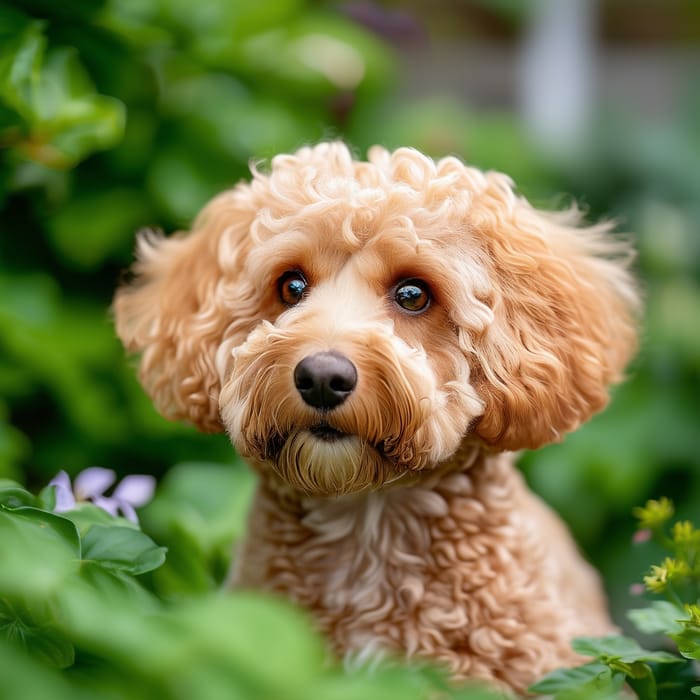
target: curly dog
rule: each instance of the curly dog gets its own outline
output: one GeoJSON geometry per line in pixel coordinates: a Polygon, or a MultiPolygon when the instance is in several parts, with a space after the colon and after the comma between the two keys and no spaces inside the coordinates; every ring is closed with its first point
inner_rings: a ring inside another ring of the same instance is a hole
{"type": "Polygon", "coordinates": [[[435,162],[412,149],[370,149],[368,161],[357,161],[342,143],[325,143],[273,158],[268,172],[253,167],[253,179],[215,197],[196,219],[192,231],[166,238],[150,231],[140,235],[134,281],[117,291],[114,307],[118,334],[128,350],[140,352],[140,380],[163,416],[189,421],[204,431],[227,431],[236,449],[260,475],[247,537],[240,547],[232,576],[235,585],[278,592],[308,608],[338,654],[351,661],[399,655],[437,660],[457,678],[489,679],[518,693],[551,668],[574,660],[570,637],[608,632],[610,623],[598,576],[582,558],[562,522],[525,486],[510,452],[557,441],[607,404],[609,385],[619,380],[636,345],[637,292],[629,271],[630,245],[611,234],[609,224],[583,225],[578,211],[543,213],[515,193],[508,176],[469,168],[453,156],[435,162]]]}

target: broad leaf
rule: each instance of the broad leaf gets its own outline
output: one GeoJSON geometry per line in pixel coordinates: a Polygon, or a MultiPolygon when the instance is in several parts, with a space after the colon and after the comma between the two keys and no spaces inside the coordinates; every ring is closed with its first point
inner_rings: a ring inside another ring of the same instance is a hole
{"type": "Polygon", "coordinates": [[[555,670],[540,681],[529,688],[530,693],[553,694],[570,690],[575,690],[592,683],[598,688],[613,687],[613,675],[609,668],[600,662],[596,661],[578,667],[555,670]]]}
{"type": "Polygon", "coordinates": [[[681,661],[677,656],[663,651],[650,651],[643,648],[634,640],[625,636],[613,635],[601,638],[583,637],[575,639],[572,643],[572,647],[579,654],[596,657],[606,660],[614,659],[629,664],[639,662],[676,663],[681,661]]]}
{"type": "Polygon", "coordinates": [[[58,589],[69,575],[77,571],[80,557],[80,544],[74,524],[64,518],[29,507],[6,509],[0,508],[0,595],[13,596],[46,596],[58,589]]]}
{"type": "Polygon", "coordinates": [[[665,634],[679,632],[682,630],[682,626],[678,621],[686,616],[684,612],[675,605],[667,601],[654,601],[648,608],[635,609],[628,611],[627,616],[634,624],[639,631],[645,634],[665,634]]]}
{"type": "Polygon", "coordinates": [[[131,527],[113,526],[94,524],[86,533],[83,539],[83,558],[100,563],[104,567],[118,570],[133,575],[139,575],[157,568],[165,561],[166,549],[157,545],[145,534],[131,527]]]}

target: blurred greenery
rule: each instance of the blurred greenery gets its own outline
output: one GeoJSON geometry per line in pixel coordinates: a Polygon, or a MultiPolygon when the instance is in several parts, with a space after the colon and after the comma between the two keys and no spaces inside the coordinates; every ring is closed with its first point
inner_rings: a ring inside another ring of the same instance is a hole
{"type": "MultiPolygon", "coordinates": [[[[700,89],[688,87],[685,104],[667,121],[648,122],[624,106],[604,106],[578,159],[554,163],[538,152],[513,114],[484,114],[453,98],[439,97],[406,103],[395,89],[400,65],[389,43],[329,5],[309,0],[267,0],[260,2],[157,0],[0,0],[0,474],[37,490],[62,468],[73,474],[94,463],[125,473],[146,472],[161,476],[176,462],[197,462],[202,473],[199,485],[186,467],[172,470],[162,482],[160,497],[143,515],[145,532],[170,549],[167,562],[141,577],[163,598],[212,590],[226,572],[229,539],[239,537],[250,479],[241,475],[227,439],[163,421],[143,394],[113,332],[108,309],[114,290],[131,259],[134,231],[142,226],[182,229],[208,197],[246,176],[250,157],[267,157],[322,138],[343,137],[361,152],[373,143],[414,146],[433,155],[456,153],[477,166],[506,171],[537,204],[556,205],[564,192],[582,202],[592,217],[613,216],[636,237],[639,253],[637,268],[647,302],[640,355],[607,411],[560,444],[523,456],[522,465],[531,484],[562,513],[595,563],[603,569],[619,623],[630,602],[627,588],[645,569],[638,550],[628,546],[633,530],[630,508],[650,497],[672,496],[682,517],[692,515],[700,501],[700,322],[700,89]],[[211,518],[204,485],[222,499],[214,508],[223,518],[211,518]],[[230,464],[237,484],[230,489],[220,464],[230,464]],[[240,514],[228,521],[226,510],[240,514]]],[[[8,648],[0,653],[0,677],[8,688],[26,665],[38,689],[53,683],[55,697],[79,691],[8,648]]],[[[514,2],[487,2],[515,23],[527,15],[514,2]]],[[[69,576],[60,547],[51,555],[47,538],[44,554],[56,565],[54,576],[69,576]]],[[[36,571],[36,586],[53,586],[47,570],[36,571]]],[[[207,672],[224,684],[224,673],[214,665],[207,672]]],[[[96,630],[75,628],[86,640],[96,630]]],[[[41,538],[53,536],[48,520],[41,538]]]]}
{"type": "Polygon", "coordinates": [[[240,532],[244,512],[242,497],[249,491],[251,476],[243,464],[232,466],[191,463],[177,466],[144,516],[173,548],[189,552],[186,567],[179,567],[180,558],[168,556],[169,573],[159,578],[166,552],[132,522],[111,516],[90,503],[78,503],[75,508],[58,515],[52,512],[53,486],[35,497],[13,481],[0,481],[0,678],[0,697],[16,700],[43,698],[200,698],[204,700],[284,698],[290,700],[391,700],[398,697],[410,700],[438,697],[448,700],[498,700],[496,695],[477,688],[451,688],[442,673],[427,667],[358,668],[350,677],[327,654],[324,642],[303,613],[285,601],[249,592],[218,594],[214,579],[205,588],[209,595],[201,595],[200,572],[211,569],[211,556],[221,556],[230,561],[230,539],[240,532]],[[209,478],[209,488],[202,488],[202,473],[209,478]]]}

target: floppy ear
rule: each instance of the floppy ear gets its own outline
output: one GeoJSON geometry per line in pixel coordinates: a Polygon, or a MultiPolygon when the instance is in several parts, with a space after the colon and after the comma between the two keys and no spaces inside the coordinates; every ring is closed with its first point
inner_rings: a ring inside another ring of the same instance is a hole
{"type": "Polygon", "coordinates": [[[116,291],[113,307],[117,334],[128,350],[141,353],[139,372],[140,381],[160,412],[167,418],[188,420],[204,432],[223,432],[219,417],[218,400],[220,380],[216,365],[216,352],[225,336],[230,336],[237,320],[225,307],[226,301],[237,298],[226,285],[243,264],[248,243],[247,234],[252,213],[236,204],[235,191],[222,193],[209,203],[196,220],[191,233],[180,233],[168,238],[148,230],[139,234],[133,281],[116,291]]]}
{"type": "Polygon", "coordinates": [[[523,199],[517,199],[502,180],[473,224],[484,247],[486,263],[494,288],[490,304],[495,320],[480,337],[472,340],[477,362],[472,380],[485,404],[485,411],[474,430],[483,441],[498,449],[513,450],[536,447],[558,440],[607,405],[609,384],[620,380],[625,366],[636,348],[637,290],[627,269],[632,257],[630,245],[610,235],[610,224],[582,227],[577,210],[558,214],[539,212],[523,199]]]}

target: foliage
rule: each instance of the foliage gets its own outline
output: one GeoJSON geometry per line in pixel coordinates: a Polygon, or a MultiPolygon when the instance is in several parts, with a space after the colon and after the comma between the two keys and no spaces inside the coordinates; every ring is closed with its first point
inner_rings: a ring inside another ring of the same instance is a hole
{"type": "MultiPolygon", "coordinates": [[[[476,166],[506,171],[537,205],[560,206],[562,192],[582,202],[593,219],[612,215],[635,236],[639,254],[637,269],[647,301],[639,359],[607,411],[561,443],[522,458],[528,481],[568,519],[580,541],[604,572],[617,612],[629,606],[629,572],[641,568],[642,547],[629,548],[628,509],[657,493],[672,495],[681,518],[690,518],[700,497],[700,453],[696,446],[700,403],[700,93],[689,88],[685,105],[665,122],[648,123],[623,105],[606,106],[575,161],[552,163],[537,152],[513,114],[482,114],[454,98],[437,97],[407,103],[395,89],[398,65],[389,44],[328,5],[311,0],[266,0],[262,2],[155,0],[0,0],[0,476],[34,488],[62,469],[76,472],[96,463],[120,471],[164,475],[173,463],[198,460],[198,471],[185,465],[167,472],[156,501],[141,514],[146,533],[169,550],[165,563],[138,575],[92,562],[68,567],[77,546],[59,514],[41,520],[6,505],[0,515],[17,540],[39,555],[33,564],[3,538],[2,596],[29,595],[35,607],[21,612],[25,638],[45,649],[29,657],[5,644],[0,655],[0,694],[17,697],[12,682],[21,683],[28,697],[88,694],[132,670],[136,679],[165,688],[165,676],[152,680],[137,659],[124,659],[126,637],[115,636],[114,646],[71,616],[70,590],[83,591],[96,616],[122,628],[109,612],[110,604],[153,636],[188,625],[169,604],[183,596],[219,613],[212,589],[228,568],[229,541],[241,534],[243,506],[252,487],[235,462],[225,436],[205,436],[157,417],[113,335],[108,308],[121,274],[131,261],[134,230],[143,226],[185,228],[205,199],[247,175],[249,158],[264,158],[322,138],[344,137],[360,151],[375,143],[415,146],[436,156],[454,152],[476,166]],[[77,660],[61,678],[38,661],[41,654],[77,660]],[[105,583],[105,598],[90,599],[86,575],[105,583]],[[72,582],[63,598],[56,598],[54,574],[72,582]],[[135,610],[148,603],[158,611],[141,619],[135,610]],[[96,634],[98,653],[81,634],[96,634]],[[56,570],[36,566],[43,556],[56,570]],[[52,599],[51,611],[38,601],[52,599]]],[[[170,639],[172,654],[198,658],[182,671],[183,688],[207,675],[215,686],[227,673],[201,650],[170,639]]],[[[359,675],[350,681],[337,673],[323,679],[330,696],[348,697],[375,682],[359,675]]],[[[674,555],[649,574],[658,586],[685,576],[674,555]]],[[[658,683],[663,673],[677,674],[680,665],[633,659],[636,652],[617,661],[650,666],[658,683]]],[[[528,15],[520,2],[485,0],[517,23],[528,15]]],[[[22,506],[49,513],[50,503],[13,486],[22,506]]],[[[95,548],[115,522],[92,522],[95,548]]],[[[393,683],[408,683],[408,676],[383,670],[387,698],[393,683]]],[[[618,683],[622,673],[607,665],[616,655],[600,648],[607,674],[618,683]]],[[[646,614],[660,618],[676,603],[657,601],[646,614]]],[[[83,505],[71,519],[95,517],[95,510],[83,505]]],[[[237,623],[221,608],[221,618],[236,629],[237,623]]],[[[81,555],[86,546],[77,522],[81,555]]]]}
{"type": "Polygon", "coordinates": [[[200,437],[191,429],[162,422],[140,391],[114,337],[107,311],[121,271],[130,263],[135,229],[150,224],[170,229],[186,225],[205,200],[247,173],[249,158],[269,156],[332,133],[342,125],[344,98],[361,105],[385,85],[392,74],[392,57],[381,42],[352,22],[303,0],[271,0],[257,4],[212,0],[195,8],[176,0],[136,2],[117,0],[63,4],[26,0],[0,3],[0,146],[0,201],[5,203],[0,251],[0,475],[20,479],[29,466],[29,479],[43,481],[62,464],[79,469],[93,463],[131,465],[157,473],[184,457],[232,459],[227,440],[200,437]]]}
{"type": "Polygon", "coordinates": [[[285,602],[249,592],[218,594],[217,560],[224,540],[228,552],[232,535],[239,533],[252,477],[240,464],[237,468],[185,463],[177,467],[144,515],[179,550],[164,566],[165,551],[132,522],[111,515],[86,502],[58,516],[54,511],[54,487],[47,487],[36,497],[8,479],[0,483],[0,682],[0,696],[20,699],[40,697],[77,698],[101,697],[122,698],[262,698],[370,700],[437,697],[470,700],[495,700],[497,696],[477,688],[450,688],[442,674],[430,668],[386,666],[371,671],[363,667],[348,675],[328,655],[321,640],[302,613],[285,602]],[[210,478],[208,488],[202,488],[202,471],[210,478]],[[169,565],[168,574],[157,577],[169,565]]]}
{"type": "Polygon", "coordinates": [[[647,607],[630,610],[628,616],[641,634],[666,636],[674,652],[645,650],[633,639],[623,636],[576,639],[572,645],[575,651],[594,660],[579,667],[554,671],[531,688],[533,692],[551,694],[557,700],[595,697],[615,699],[629,696],[621,690],[625,681],[640,700],[669,700],[686,698],[691,694],[700,695],[700,674],[695,663],[700,657],[700,532],[689,520],[677,521],[669,529],[668,524],[673,515],[673,506],[667,498],[648,501],[645,507],[635,509],[640,528],[635,539],[641,544],[651,539],[661,546],[668,554],[659,565],[652,565],[650,573],[643,578],[646,589],[653,594],[665,594],[667,600],[652,600],[647,607]]]}

